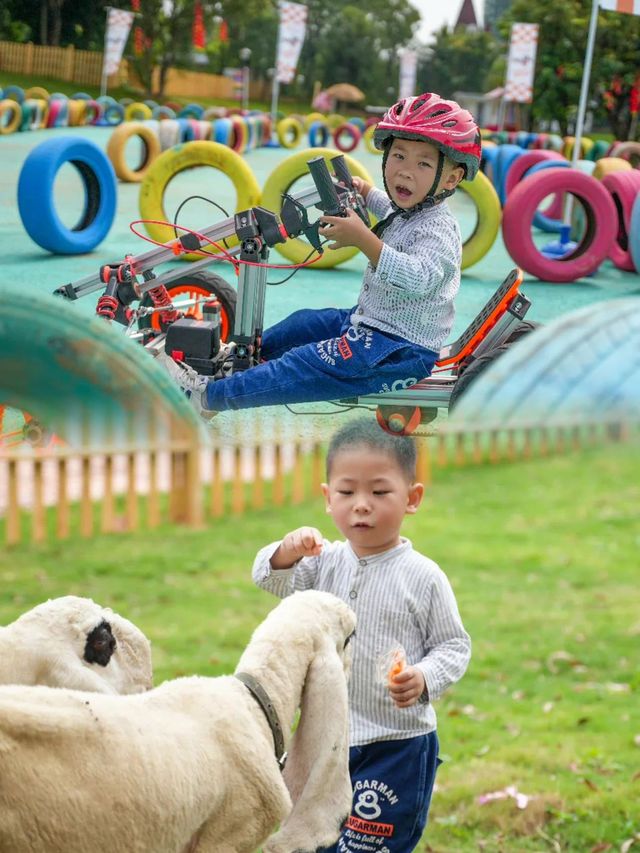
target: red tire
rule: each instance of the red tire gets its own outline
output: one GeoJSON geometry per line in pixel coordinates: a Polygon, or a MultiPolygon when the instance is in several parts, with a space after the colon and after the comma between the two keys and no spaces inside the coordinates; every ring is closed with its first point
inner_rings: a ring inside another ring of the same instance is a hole
{"type": "Polygon", "coordinates": [[[640,171],[635,170],[610,173],[602,178],[601,183],[611,195],[617,212],[617,234],[609,253],[609,257],[616,267],[623,270],[634,272],[636,268],[630,250],[631,216],[635,200],[640,192],[640,171]]]}
{"type": "Polygon", "coordinates": [[[533,150],[527,152],[516,159],[508,171],[505,182],[505,194],[507,197],[514,188],[523,178],[528,170],[535,164],[544,160],[564,160],[565,158],[557,152],[548,150],[533,150]]]}
{"type": "Polygon", "coordinates": [[[333,139],[335,147],[341,152],[346,153],[353,151],[359,143],[362,135],[358,127],[349,123],[344,123],[336,127],[333,133],[333,139]],[[342,141],[345,134],[348,138],[348,142],[342,141]]]}
{"type": "Polygon", "coordinates": [[[610,194],[601,183],[590,176],[577,170],[552,168],[523,179],[507,199],[503,212],[503,237],[507,250],[516,264],[539,279],[551,282],[571,282],[593,273],[608,255],[616,237],[617,217],[614,203],[610,194]],[[541,201],[549,195],[560,192],[569,192],[579,200],[585,209],[586,231],[581,242],[571,254],[560,260],[545,258],[534,244],[531,231],[533,218],[541,201]]]}

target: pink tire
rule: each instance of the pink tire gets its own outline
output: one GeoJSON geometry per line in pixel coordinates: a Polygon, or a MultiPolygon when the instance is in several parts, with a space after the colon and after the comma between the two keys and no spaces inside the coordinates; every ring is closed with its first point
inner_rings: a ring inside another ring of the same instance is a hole
{"type": "Polygon", "coordinates": [[[516,159],[508,171],[505,182],[505,196],[507,197],[514,188],[523,178],[528,170],[535,164],[544,160],[565,160],[560,153],[554,151],[540,150],[533,150],[527,152],[516,159]]]}
{"type": "Polygon", "coordinates": [[[503,237],[507,250],[516,264],[541,280],[552,282],[571,282],[593,273],[606,258],[615,240],[617,227],[617,215],[612,197],[602,184],[590,176],[573,169],[548,169],[523,179],[507,199],[503,212],[503,237]],[[586,235],[572,254],[561,260],[550,259],[541,254],[533,240],[531,231],[534,216],[542,200],[550,194],[568,192],[575,196],[584,207],[587,223],[586,235]]]}
{"type": "Polygon", "coordinates": [[[635,170],[610,173],[604,176],[601,183],[611,195],[614,202],[617,214],[617,233],[609,253],[609,257],[616,267],[623,270],[632,272],[636,270],[630,249],[631,220],[634,203],[640,192],[640,171],[635,170]]]}
{"type": "Polygon", "coordinates": [[[343,153],[347,153],[353,151],[359,143],[362,135],[358,127],[349,123],[344,123],[336,127],[333,133],[333,141],[336,148],[343,153]],[[345,136],[349,139],[346,143],[344,140],[345,136]]]}

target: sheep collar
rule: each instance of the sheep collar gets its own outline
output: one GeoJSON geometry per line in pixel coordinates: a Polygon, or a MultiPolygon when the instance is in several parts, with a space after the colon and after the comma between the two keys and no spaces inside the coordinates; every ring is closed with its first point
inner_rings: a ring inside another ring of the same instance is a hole
{"type": "Polygon", "coordinates": [[[276,759],[281,770],[283,770],[286,762],[287,754],[284,748],[284,738],[283,731],[274,706],[269,697],[266,691],[256,678],[249,674],[244,672],[236,672],[234,676],[245,685],[252,695],[262,710],[269,724],[273,737],[276,759]]]}

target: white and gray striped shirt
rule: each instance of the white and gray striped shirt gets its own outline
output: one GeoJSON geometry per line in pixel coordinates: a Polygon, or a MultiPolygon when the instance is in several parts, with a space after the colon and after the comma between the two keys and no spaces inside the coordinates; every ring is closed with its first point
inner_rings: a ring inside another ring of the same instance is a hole
{"type": "Polygon", "coordinates": [[[353,662],[349,687],[350,709],[350,744],[359,745],[382,740],[405,739],[429,732],[436,728],[436,713],[431,703],[464,674],[470,658],[471,645],[469,636],[463,626],[451,585],[437,564],[414,550],[409,540],[403,538],[400,544],[385,552],[359,559],[348,542],[324,542],[321,556],[303,558],[289,570],[272,570],[269,560],[281,542],[271,544],[258,551],[253,568],[253,578],[257,585],[282,598],[299,590],[314,589],[332,592],[352,607],[358,619],[353,645],[353,662]],[[395,706],[386,687],[377,681],[377,665],[379,657],[398,643],[405,648],[408,663],[419,667],[424,674],[429,694],[414,705],[403,710],[395,706]]]}
{"type": "MultiPolygon", "coordinates": [[[[385,229],[381,254],[376,269],[371,263],[367,265],[355,312],[351,316],[351,323],[363,324],[397,336],[438,353],[446,342],[453,326],[455,316],[454,301],[460,286],[462,244],[459,224],[444,201],[432,207],[418,212],[405,219],[400,215],[385,229]]],[[[391,212],[391,205],[388,195],[373,187],[367,195],[367,207],[381,219],[391,212]]]]}

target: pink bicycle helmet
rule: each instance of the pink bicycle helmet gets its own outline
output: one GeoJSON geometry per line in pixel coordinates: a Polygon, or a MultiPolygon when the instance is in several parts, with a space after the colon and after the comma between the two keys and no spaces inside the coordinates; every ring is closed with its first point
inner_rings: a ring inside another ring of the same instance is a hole
{"type": "Polygon", "coordinates": [[[467,180],[472,180],[478,172],[481,158],[481,138],[479,130],[471,114],[453,101],[444,100],[434,93],[425,93],[420,95],[403,99],[392,106],[377,125],[373,137],[375,146],[382,151],[392,137],[430,142],[452,161],[465,167],[467,180]]]}

